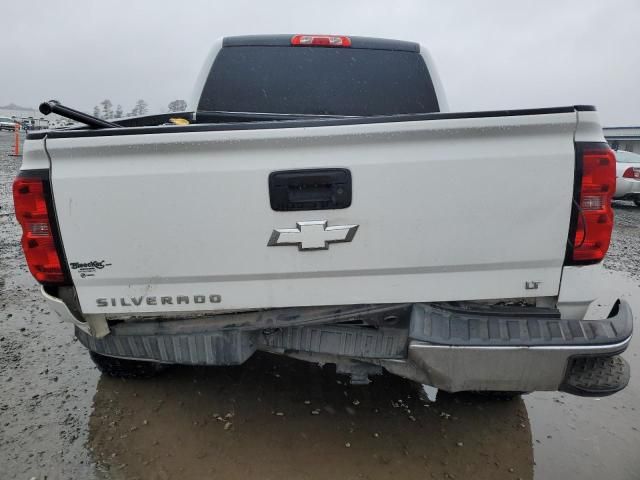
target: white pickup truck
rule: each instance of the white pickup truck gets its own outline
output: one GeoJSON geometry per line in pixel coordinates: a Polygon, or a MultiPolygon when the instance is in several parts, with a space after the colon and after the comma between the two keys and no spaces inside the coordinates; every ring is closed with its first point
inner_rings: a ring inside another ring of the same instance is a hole
{"type": "Polygon", "coordinates": [[[443,91],[429,54],[417,43],[347,36],[279,35],[225,38],[215,45],[197,82],[193,111],[106,122],[49,101],[40,108],[85,122],[86,126],[29,133],[22,168],[14,184],[15,208],[27,262],[53,312],[75,324],[75,333],[103,373],[125,376],[153,374],[164,364],[240,365],[259,350],[319,363],[332,363],[354,383],[364,383],[383,370],[448,391],[521,392],[556,389],[582,395],[607,395],[623,389],[629,378],[629,365],[619,356],[632,338],[632,313],[628,303],[617,299],[601,317],[590,318],[588,308],[601,294],[597,280],[610,240],[614,218],[610,203],[615,187],[615,157],[605,142],[596,110],[588,106],[463,113],[448,113],[443,91]]]}

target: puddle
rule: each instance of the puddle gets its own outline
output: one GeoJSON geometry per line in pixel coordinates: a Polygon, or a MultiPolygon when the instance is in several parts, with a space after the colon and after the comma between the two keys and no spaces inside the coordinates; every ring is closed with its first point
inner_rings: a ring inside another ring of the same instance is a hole
{"type": "Polygon", "coordinates": [[[172,368],[167,376],[148,381],[123,381],[102,377],[98,384],[89,426],[90,445],[101,469],[114,475],[121,473],[127,478],[200,478],[209,476],[230,479],[412,478],[472,478],[476,479],[533,478],[531,434],[524,403],[521,399],[511,401],[491,401],[471,395],[449,395],[439,391],[437,401],[430,403],[419,385],[388,375],[376,377],[369,386],[350,386],[347,379],[326,367],[322,368],[292,359],[258,353],[243,366],[230,368],[172,368]]]}

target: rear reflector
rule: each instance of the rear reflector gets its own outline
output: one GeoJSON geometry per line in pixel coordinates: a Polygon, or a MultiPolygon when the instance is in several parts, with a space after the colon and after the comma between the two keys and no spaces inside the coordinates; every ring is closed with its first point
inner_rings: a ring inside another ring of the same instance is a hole
{"type": "Polygon", "coordinates": [[[291,39],[291,45],[296,46],[312,46],[335,47],[351,47],[351,42],[350,38],[346,36],[326,35],[306,35],[300,34],[298,35],[294,35],[291,39]]]}
{"type": "Polygon", "coordinates": [[[634,167],[628,167],[623,174],[623,177],[626,178],[640,180],[640,168],[634,167]]]}
{"type": "Polygon", "coordinates": [[[609,247],[613,225],[613,211],[611,207],[611,202],[615,189],[615,157],[613,151],[605,144],[576,144],[577,152],[577,171],[581,173],[581,178],[575,178],[579,182],[579,189],[574,200],[574,223],[569,241],[569,263],[579,264],[594,263],[601,261],[604,257],[609,247]]]}
{"type": "Polygon", "coordinates": [[[22,228],[23,232],[21,242],[29,270],[38,282],[49,285],[66,283],[67,279],[62,264],[52,226],[47,199],[48,190],[48,177],[43,178],[36,176],[26,176],[18,175],[13,184],[13,193],[16,217],[22,228]]]}

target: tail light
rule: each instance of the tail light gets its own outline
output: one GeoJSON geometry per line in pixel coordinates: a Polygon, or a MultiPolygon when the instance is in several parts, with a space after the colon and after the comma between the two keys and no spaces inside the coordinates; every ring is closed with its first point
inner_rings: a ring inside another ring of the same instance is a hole
{"type": "Polygon", "coordinates": [[[611,207],[611,200],[615,191],[615,157],[613,151],[605,144],[576,144],[576,167],[574,199],[574,203],[569,241],[568,264],[582,264],[597,263],[603,259],[609,247],[613,225],[613,211],[611,207]]]}
{"type": "Polygon", "coordinates": [[[335,47],[351,47],[351,40],[348,36],[326,35],[300,35],[294,35],[291,39],[291,45],[296,46],[312,46],[335,47]]]}
{"type": "Polygon", "coordinates": [[[623,174],[623,177],[626,178],[640,180],[640,168],[634,167],[628,167],[623,174]]]}
{"type": "Polygon", "coordinates": [[[20,174],[13,183],[13,194],[16,217],[22,228],[23,232],[21,242],[29,270],[39,283],[50,285],[58,285],[67,283],[68,277],[65,267],[61,260],[63,257],[51,204],[50,189],[47,171],[29,171],[20,174]]]}

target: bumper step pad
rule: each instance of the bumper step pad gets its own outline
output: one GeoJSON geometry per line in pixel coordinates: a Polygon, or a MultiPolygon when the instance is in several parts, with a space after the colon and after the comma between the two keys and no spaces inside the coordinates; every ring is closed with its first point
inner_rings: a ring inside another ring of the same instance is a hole
{"type": "MultiPolygon", "coordinates": [[[[112,330],[110,335],[98,339],[76,327],[76,335],[80,342],[92,351],[103,355],[137,359],[153,360],[168,363],[200,365],[234,365],[244,363],[258,348],[282,352],[306,352],[364,359],[371,358],[401,359],[407,356],[407,328],[380,328],[374,329],[343,325],[319,325],[247,331],[239,330],[223,330],[187,333],[177,330],[173,332],[140,334],[135,331],[136,326],[122,324],[112,330]]],[[[173,321],[174,325],[179,325],[179,321],[173,321]]]]}
{"type": "Polygon", "coordinates": [[[560,346],[565,347],[583,345],[610,345],[624,341],[631,335],[633,317],[629,303],[622,301],[618,306],[616,314],[605,320],[569,320],[544,316],[511,316],[472,311],[462,311],[429,304],[415,304],[411,318],[410,337],[415,340],[441,345],[456,346],[560,346]]]}
{"type": "Polygon", "coordinates": [[[270,349],[282,351],[299,351],[360,358],[377,358],[398,359],[405,358],[407,354],[407,330],[402,328],[384,328],[372,329],[346,326],[342,325],[321,325],[317,326],[294,327],[279,329],[268,335],[262,334],[261,344],[270,349]]]}
{"type": "Polygon", "coordinates": [[[619,391],[626,387],[630,379],[630,365],[621,357],[617,355],[609,357],[581,357],[575,358],[570,361],[564,383],[560,388],[561,391],[581,396],[605,396],[610,395],[619,391]]]}

